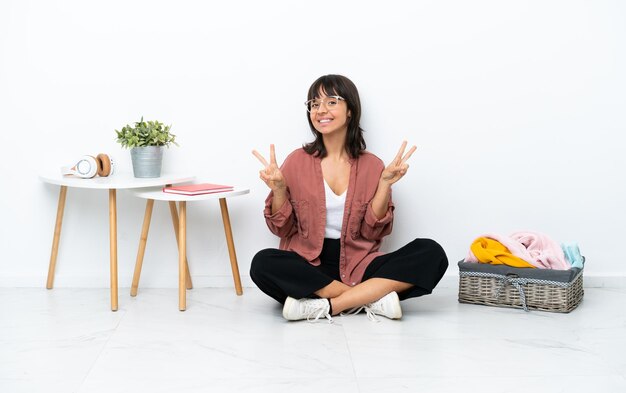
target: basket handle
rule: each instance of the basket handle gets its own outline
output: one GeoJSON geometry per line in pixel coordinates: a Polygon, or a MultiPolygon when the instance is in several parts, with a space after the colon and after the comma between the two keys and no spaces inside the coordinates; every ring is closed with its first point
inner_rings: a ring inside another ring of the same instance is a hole
{"type": "Polygon", "coordinates": [[[529,311],[527,307],[525,295],[523,287],[529,281],[525,278],[519,278],[518,274],[509,273],[499,279],[500,283],[497,290],[495,294],[496,300],[500,295],[501,290],[508,284],[512,285],[518,290],[523,309],[527,312],[529,311]]]}

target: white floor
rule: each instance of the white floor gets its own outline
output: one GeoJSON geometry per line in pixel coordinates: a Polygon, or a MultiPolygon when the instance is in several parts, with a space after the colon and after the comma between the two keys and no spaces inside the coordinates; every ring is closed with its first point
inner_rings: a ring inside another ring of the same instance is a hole
{"type": "Polygon", "coordinates": [[[120,291],[120,311],[109,312],[109,291],[105,289],[0,289],[0,303],[4,307],[0,323],[0,392],[91,392],[321,392],[530,392],[626,392],[626,289],[587,288],[583,303],[569,315],[457,304],[455,287],[437,289],[434,295],[403,302],[404,318],[400,321],[371,322],[363,315],[336,318],[334,324],[283,321],[277,304],[254,288],[246,288],[243,296],[237,297],[232,289],[195,289],[189,292],[187,312],[177,311],[177,291],[173,289],[141,289],[137,298],[130,298],[127,288],[120,291]]]}

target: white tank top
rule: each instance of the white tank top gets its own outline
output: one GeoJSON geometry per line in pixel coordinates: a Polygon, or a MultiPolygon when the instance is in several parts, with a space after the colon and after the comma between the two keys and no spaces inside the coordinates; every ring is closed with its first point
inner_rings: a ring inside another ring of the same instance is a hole
{"type": "Polygon", "coordinates": [[[341,233],[347,189],[340,195],[336,195],[324,179],[324,184],[326,200],[326,215],[325,238],[338,239],[341,237],[341,233]]]}

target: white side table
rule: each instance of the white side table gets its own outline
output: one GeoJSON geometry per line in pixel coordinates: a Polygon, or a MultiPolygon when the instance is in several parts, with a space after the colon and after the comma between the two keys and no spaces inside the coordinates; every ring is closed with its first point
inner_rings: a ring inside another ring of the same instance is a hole
{"type": "Polygon", "coordinates": [[[109,214],[110,254],[111,310],[116,312],[118,308],[117,256],[117,222],[116,189],[128,189],[180,183],[191,181],[196,177],[186,174],[165,174],[157,178],[136,178],[130,173],[117,173],[107,177],[97,177],[90,179],[83,179],[72,176],[62,176],[59,171],[43,173],[39,176],[41,181],[61,186],[60,191],[48,274],[46,288],[53,289],[54,276],[62,225],[63,215],[68,187],[91,189],[105,189],[109,191],[109,214]]]}
{"type": "Polygon", "coordinates": [[[179,311],[186,311],[186,289],[191,289],[191,284],[186,257],[186,223],[187,219],[186,208],[186,202],[219,199],[225,234],[228,248],[236,294],[242,295],[242,289],[229,215],[227,206],[226,198],[233,197],[249,193],[249,189],[236,187],[233,191],[192,196],[168,193],[163,192],[161,188],[155,188],[132,190],[133,195],[142,198],[147,199],[146,208],[142,230],[131,290],[131,296],[136,296],[149,229],[153,205],[155,200],[170,202],[170,208],[172,203],[178,202],[179,206],[178,246],[179,250],[179,311]]]}

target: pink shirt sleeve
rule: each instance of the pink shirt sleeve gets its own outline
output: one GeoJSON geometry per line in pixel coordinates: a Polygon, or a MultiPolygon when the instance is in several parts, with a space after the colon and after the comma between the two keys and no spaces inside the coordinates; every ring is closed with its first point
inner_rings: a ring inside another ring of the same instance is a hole
{"type": "Polygon", "coordinates": [[[286,238],[297,232],[297,227],[293,215],[293,208],[289,200],[289,194],[287,195],[287,199],[281,208],[273,214],[271,212],[271,206],[273,198],[273,192],[270,192],[265,202],[264,216],[268,227],[272,233],[281,238],[286,238]]]}
{"type": "Polygon", "coordinates": [[[372,240],[379,240],[391,233],[393,225],[393,210],[395,208],[390,198],[387,211],[384,217],[378,219],[374,212],[370,201],[367,205],[363,222],[361,226],[361,234],[365,239],[372,240]]]}

